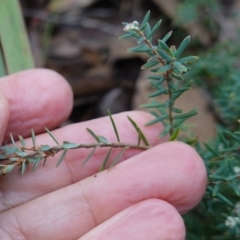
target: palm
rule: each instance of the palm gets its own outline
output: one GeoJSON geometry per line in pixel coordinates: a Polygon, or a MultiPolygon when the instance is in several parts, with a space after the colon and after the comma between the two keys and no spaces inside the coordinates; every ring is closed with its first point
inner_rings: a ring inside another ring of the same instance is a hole
{"type": "MultiPolygon", "coordinates": [[[[97,172],[102,160],[106,154],[107,149],[99,149],[85,166],[80,167],[90,150],[77,150],[69,151],[64,162],[56,170],[55,166],[58,159],[49,159],[45,167],[40,167],[33,173],[29,170],[22,178],[18,172],[1,177],[0,186],[1,193],[0,198],[0,239],[127,239],[156,239],[184,239],[185,232],[183,223],[179,213],[184,213],[198,203],[205,189],[206,175],[204,166],[200,158],[193,149],[179,142],[169,142],[158,144],[155,127],[143,127],[144,123],[152,117],[146,113],[134,112],[127,113],[142,126],[151,144],[157,146],[142,153],[138,150],[129,150],[122,156],[121,163],[109,171],[97,172]]],[[[10,113],[9,121],[7,117],[8,109],[3,99],[0,99],[2,116],[0,122],[1,133],[5,131],[5,126],[8,121],[5,137],[7,141],[9,132],[26,136],[32,127],[36,132],[41,133],[45,127],[53,128],[59,125],[68,115],[71,109],[72,99],[71,92],[64,80],[54,73],[42,70],[33,70],[23,72],[4,78],[0,82],[0,89],[9,101],[10,113]],[[11,87],[14,83],[14,93],[11,87]]],[[[89,143],[93,141],[91,136],[85,131],[86,127],[93,128],[97,133],[106,135],[110,140],[115,141],[115,137],[108,119],[103,118],[87,122],[72,125],[53,131],[56,138],[60,140],[89,143]]],[[[126,114],[122,113],[115,116],[114,118],[118,126],[122,141],[136,143],[136,134],[127,121],[126,114]]],[[[46,134],[37,136],[37,144],[53,144],[51,138],[46,134]]],[[[119,149],[112,153],[117,154],[119,149]]]]}

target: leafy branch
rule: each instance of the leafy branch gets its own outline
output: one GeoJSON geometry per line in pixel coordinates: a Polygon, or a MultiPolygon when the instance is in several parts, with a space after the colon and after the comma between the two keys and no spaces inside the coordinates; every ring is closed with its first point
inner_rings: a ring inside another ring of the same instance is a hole
{"type": "Polygon", "coordinates": [[[158,45],[154,46],[152,42],[152,37],[161,25],[161,20],[156,23],[152,29],[151,28],[148,22],[150,15],[150,10],[145,16],[140,26],[136,20],[132,23],[123,23],[126,34],[120,37],[121,39],[133,37],[137,39],[137,46],[128,49],[128,52],[144,52],[150,56],[146,64],[141,67],[143,69],[150,69],[150,71],[156,74],[148,77],[152,86],[156,91],[148,95],[148,98],[153,98],[162,95],[168,95],[168,100],[164,102],[153,101],[148,104],[141,105],[141,107],[150,109],[155,108],[159,113],[152,111],[155,119],[147,123],[146,125],[154,124],[161,121],[165,127],[164,131],[160,135],[161,138],[169,133],[171,141],[177,138],[179,132],[179,128],[186,119],[197,114],[197,110],[193,109],[187,113],[182,113],[182,110],[174,107],[175,101],[182,93],[190,89],[191,82],[187,83],[183,88],[179,82],[184,80],[183,75],[190,70],[190,65],[199,59],[195,56],[191,56],[180,58],[190,41],[190,37],[189,36],[185,38],[177,49],[175,46],[168,46],[166,42],[172,36],[172,31],[166,34],[162,39],[158,40],[158,45]]]}
{"type": "Polygon", "coordinates": [[[65,157],[68,151],[72,149],[93,149],[84,161],[82,165],[86,164],[91,157],[94,153],[96,149],[103,148],[110,148],[99,170],[101,171],[105,169],[109,160],[112,148],[120,148],[121,150],[117,156],[113,159],[111,165],[110,163],[110,168],[117,164],[118,161],[125,150],[130,148],[133,149],[147,150],[150,146],[145,136],[135,121],[128,117],[128,119],[138,134],[138,139],[136,140],[137,144],[132,144],[124,143],[120,142],[120,139],[116,125],[111,114],[109,110],[108,113],[118,142],[110,142],[106,137],[98,135],[93,131],[87,127],[87,130],[93,137],[96,141],[96,143],[85,144],[81,143],[75,143],[64,141],[61,145],[54,136],[53,133],[46,128],[46,130],[50,137],[56,142],[56,146],[45,145],[37,146],[36,143],[36,138],[35,134],[33,130],[31,132],[32,143],[32,147],[27,147],[25,140],[22,136],[19,136],[19,140],[20,146],[15,141],[11,133],[10,137],[13,145],[0,146],[0,175],[4,175],[11,172],[15,167],[19,167],[19,169],[22,175],[25,173],[28,166],[32,165],[33,172],[38,167],[40,162],[43,162],[43,167],[45,164],[47,159],[56,155],[57,153],[62,152],[62,153],[56,165],[57,167],[61,164],[65,157]],[[140,143],[143,142],[143,145],[140,143]]]}

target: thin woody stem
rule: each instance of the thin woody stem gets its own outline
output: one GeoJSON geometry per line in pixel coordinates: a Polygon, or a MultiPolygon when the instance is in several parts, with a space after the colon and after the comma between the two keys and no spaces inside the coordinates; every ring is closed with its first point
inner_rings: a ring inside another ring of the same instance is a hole
{"type": "MultiPolygon", "coordinates": [[[[173,121],[172,110],[173,104],[171,98],[172,100],[172,92],[170,87],[171,79],[170,75],[168,70],[167,72],[163,74],[165,81],[166,79],[167,85],[167,89],[170,103],[168,108],[169,116],[169,121],[170,127],[169,134],[172,135],[173,131],[173,121]]],[[[142,31],[139,31],[138,34],[145,39],[144,40],[144,41],[152,51],[155,56],[157,56],[157,58],[162,65],[164,66],[166,65],[166,61],[161,57],[155,49],[154,47],[148,39],[147,39],[142,31]]]]}
{"type": "Polygon", "coordinates": [[[45,151],[42,150],[38,147],[28,148],[30,147],[19,147],[22,151],[26,151],[30,152],[25,156],[22,156],[20,157],[15,154],[13,154],[5,157],[7,158],[1,161],[2,162],[11,161],[10,158],[16,157],[20,159],[25,160],[32,158],[40,154],[44,155],[45,153],[46,157],[53,156],[57,153],[64,150],[79,149],[83,148],[87,149],[94,148],[128,148],[135,149],[146,150],[150,148],[150,146],[137,145],[133,144],[117,143],[108,143],[110,144],[104,143],[93,143],[89,144],[80,144],[75,147],[69,148],[64,148],[62,144],[62,146],[54,146],[45,151]]]}

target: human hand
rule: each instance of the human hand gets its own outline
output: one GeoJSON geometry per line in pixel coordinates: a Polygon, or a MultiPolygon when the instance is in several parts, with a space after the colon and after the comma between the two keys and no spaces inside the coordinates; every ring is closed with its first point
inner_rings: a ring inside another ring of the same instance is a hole
{"type": "MultiPolygon", "coordinates": [[[[143,152],[139,150],[128,149],[122,156],[119,164],[109,171],[97,172],[100,165],[109,149],[98,149],[86,165],[81,167],[82,163],[90,151],[86,149],[69,151],[63,163],[56,169],[57,157],[48,159],[45,167],[40,167],[34,172],[29,171],[22,177],[17,171],[0,177],[0,239],[48,239],[69,240],[73,239],[90,240],[95,239],[112,240],[133,239],[140,240],[151,239],[172,240],[185,238],[185,228],[180,214],[186,212],[199,202],[205,190],[206,182],[206,171],[202,160],[192,148],[180,142],[162,142],[157,137],[156,125],[145,127],[144,123],[152,119],[150,114],[136,111],[114,115],[114,119],[119,130],[121,141],[135,144],[137,137],[136,133],[125,116],[130,115],[142,128],[153,148],[143,152]]],[[[9,108],[5,97],[0,95],[0,108],[1,112],[0,125],[0,138],[8,141],[9,132],[27,137],[32,127],[38,133],[44,132],[44,127],[51,129],[57,126],[68,116],[72,106],[72,97],[70,88],[61,76],[51,71],[45,70],[29,70],[0,79],[0,91],[8,98],[9,108]]],[[[107,136],[109,140],[116,141],[113,130],[108,118],[102,118],[86,122],[70,125],[54,131],[54,136],[60,141],[91,143],[94,139],[85,131],[87,126],[101,135],[107,136]]],[[[48,134],[37,135],[37,145],[46,144],[54,144],[48,134]]],[[[112,154],[116,156],[119,150],[115,149],[112,154]]],[[[30,138],[26,143],[31,144],[30,138]]]]}

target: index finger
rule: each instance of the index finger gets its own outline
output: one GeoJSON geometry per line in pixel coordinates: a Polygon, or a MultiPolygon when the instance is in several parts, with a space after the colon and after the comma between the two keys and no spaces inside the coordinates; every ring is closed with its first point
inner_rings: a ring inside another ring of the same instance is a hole
{"type": "Polygon", "coordinates": [[[24,71],[4,77],[0,79],[0,90],[8,100],[10,112],[8,125],[5,134],[4,142],[8,140],[10,132],[16,136],[20,135],[24,136],[28,136],[32,127],[36,133],[44,132],[44,127],[51,129],[56,127],[66,119],[70,113],[72,108],[72,92],[70,87],[63,77],[53,71],[41,69],[33,69],[24,71]]]}

